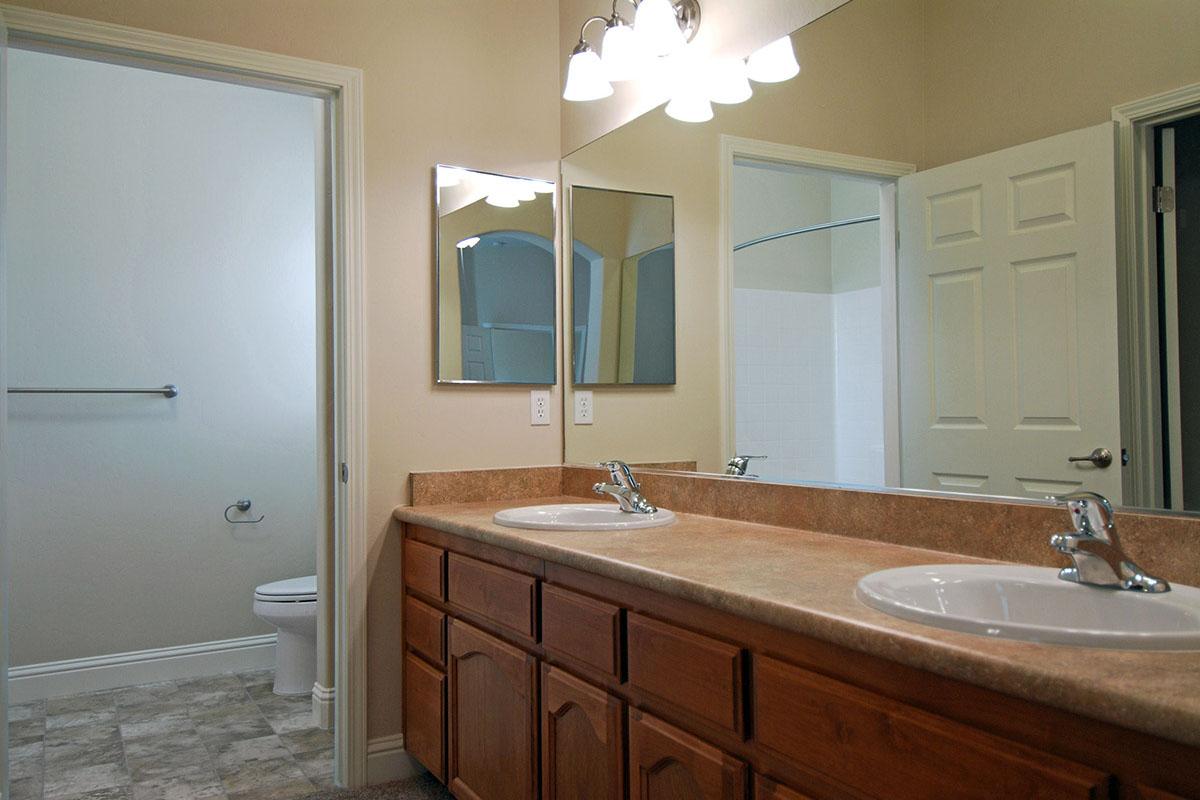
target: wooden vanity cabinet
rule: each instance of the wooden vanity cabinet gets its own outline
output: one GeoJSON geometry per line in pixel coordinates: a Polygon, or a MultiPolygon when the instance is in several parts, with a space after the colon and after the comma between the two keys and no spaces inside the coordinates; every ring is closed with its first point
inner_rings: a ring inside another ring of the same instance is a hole
{"type": "Polygon", "coordinates": [[[428,528],[406,524],[404,630],[404,730],[407,750],[463,800],[837,800],[922,800],[935,797],[1148,800],[1200,800],[1200,750],[1042,706],[647,590],[428,528]]]}
{"type": "Polygon", "coordinates": [[[559,669],[543,664],[541,689],[542,705],[541,732],[543,800],[621,800],[625,797],[624,766],[624,705],[618,698],[559,669]]]}
{"type": "Polygon", "coordinates": [[[450,624],[448,763],[449,788],[458,796],[478,800],[534,800],[537,796],[536,761],[538,736],[535,710],[536,696],[536,658],[460,620],[452,620],[450,624]]]}

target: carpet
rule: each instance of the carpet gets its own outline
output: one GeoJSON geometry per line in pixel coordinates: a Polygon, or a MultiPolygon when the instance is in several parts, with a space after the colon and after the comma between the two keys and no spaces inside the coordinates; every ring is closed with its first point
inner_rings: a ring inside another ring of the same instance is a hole
{"type": "Polygon", "coordinates": [[[453,800],[452,796],[445,787],[429,774],[425,773],[404,780],[364,787],[356,790],[334,789],[315,793],[307,796],[302,800],[453,800]]]}

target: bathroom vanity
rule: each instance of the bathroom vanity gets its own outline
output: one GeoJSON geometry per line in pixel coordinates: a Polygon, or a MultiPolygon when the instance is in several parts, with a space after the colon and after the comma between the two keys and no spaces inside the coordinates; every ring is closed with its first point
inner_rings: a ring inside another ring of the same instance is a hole
{"type": "MultiPolygon", "coordinates": [[[[528,503],[508,500],[402,507],[404,582],[404,732],[406,749],[461,798],[762,798],[1163,798],[1200,796],[1200,655],[1181,652],[1138,653],[1030,644],[927,628],[877,613],[854,599],[854,582],[872,570],[934,562],[978,562],[968,556],[684,513],[669,527],[617,533],[516,530],[492,524],[494,512],[528,503]]],[[[548,498],[549,502],[586,502],[582,496],[548,498]]]]}

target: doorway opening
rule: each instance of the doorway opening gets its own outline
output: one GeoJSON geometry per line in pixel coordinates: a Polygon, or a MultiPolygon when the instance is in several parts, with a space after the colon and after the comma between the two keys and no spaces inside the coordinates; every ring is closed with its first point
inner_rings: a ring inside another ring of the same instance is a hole
{"type": "Polygon", "coordinates": [[[1155,181],[1153,205],[1157,238],[1157,294],[1162,446],[1163,506],[1174,510],[1200,511],[1200,353],[1180,343],[1200,339],[1200,318],[1186,311],[1200,303],[1200,130],[1200,114],[1155,127],[1155,181]]]}

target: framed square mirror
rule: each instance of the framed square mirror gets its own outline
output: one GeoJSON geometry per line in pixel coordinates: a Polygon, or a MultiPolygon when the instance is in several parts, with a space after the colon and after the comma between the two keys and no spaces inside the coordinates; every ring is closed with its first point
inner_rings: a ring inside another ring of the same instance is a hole
{"type": "Polygon", "coordinates": [[[437,164],[435,281],[437,304],[435,373],[438,384],[505,384],[550,385],[556,384],[556,276],[554,183],[437,164]]]}
{"type": "Polygon", "coordinates": [[[576,385],[637,384],[644,385],[673,385],[676,380],[674,200],[671,196],[578,186],[571,188],[571,318],[573,380],[576,385]]]}

